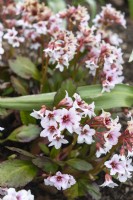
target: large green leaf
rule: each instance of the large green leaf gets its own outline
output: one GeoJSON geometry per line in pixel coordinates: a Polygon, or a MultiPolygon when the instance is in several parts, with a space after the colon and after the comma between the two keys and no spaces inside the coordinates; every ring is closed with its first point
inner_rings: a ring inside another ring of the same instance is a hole
{"type": "Polygon", "coordinates": [[[80,159],[74,158],[75,159],[71,159],[65,162],[68,164],[68,165],[78,170],[84,171],[88,171],[92,169],[92,165],[89,163],[85,161],[80,159]]]}
{"type": "Polygon", "coordinates": [[[12,71],[19,76],[26,79],[30,79],[31,77],[37,80],[40,80],[40,77],[39,72],[34,64],[30,59],[26,57],[19,56],[15,59],[17,60],[9,60],[9,65],[12,71]]]}
{"type": "Polygon", "coordinates": [[[32,164],[32,163],[28,161],[16,160],[9,160],[2,162],[0,165],[0,186],[3,187],[20,187],[24,186],[31,181],[32,181],[37,174],[37,167],[32,164]]]}
{"type": "Polygon", "coordinates": [[[35,139],[39,136],[41,129],[39,126],[32,124],[27,125],[29,126],[24,125],[20,127],[15,129],[8,137],[6,140],[8,140],[20,142],[29,142],[35,139]]]}
{"type": "MultiPolygon", "coordinates": [[[[77,91],[86,102],[90,103],[94,100],[96,107],[97,110],[103,109],[107,109],[119,107],[131,107],[133,104],[133,86],[123,85],[125,84],[120,84],[115,87],[110,93],[101,93],[102,89],[100,85],[84,86],[77,88],[77,91]]],[[[52,106],[53,106],[54,97],[56,93],[52,92],[53,93],[49,93],[34,95],[30,95],[21,97],[9,98],[0,98],[0,108],[7,108],[19,110],[25,110],[30,111],[33,109],[40,109],[41,105],[52,106]]]]}

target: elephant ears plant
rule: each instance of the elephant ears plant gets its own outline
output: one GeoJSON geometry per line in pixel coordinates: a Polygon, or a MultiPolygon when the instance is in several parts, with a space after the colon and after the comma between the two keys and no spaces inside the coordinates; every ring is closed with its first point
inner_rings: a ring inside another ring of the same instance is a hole
{"type": "Polygon", "coordinates": [[[6,2],[2,1],[0,17],[1,21],[0,28],[0,37],[1,43],[0,50],[1,60],[0,89],[1,93],[0,102],[0,115],[7,115],[11,113],[17,118],[17,124],[13,130],[8,133],[8,129],[1,124],[0,130],[1,134],[0,144],[6,153],[2,157],[0,164],[0,192],[2,200],[16,199],[20,199],[32,200],[37,198],[38,191],[46,193],[50,192],[58,195],[58,191],[62,190],[62,194],[69,199],[73,199],[90,194],[95,200],[100,199],[100,187],[115,187],[131,178],[133,169],[132,163],[133,147],[133,123],[131,107],[133,103],[133,87],[131,86],[122,84],[123,80],[123,63],[122,52],[120,45],[122,41],[117,34],[111,31],[113,25],[120,25],[126,28],[126,22],[122,13],[116,10],[109,4],[102,8],[101,13],[94,18],[90,25],[90,16],[87,10],[84,6],[69,6],[55,14],[48,6],[35,0],[30,0],[16,3],[15,1],[6,2]],[[120,121],[124,115],[126,119],[126,125],[120,121]],[[37,188],[35,191],[33,185],[37,188]]]}

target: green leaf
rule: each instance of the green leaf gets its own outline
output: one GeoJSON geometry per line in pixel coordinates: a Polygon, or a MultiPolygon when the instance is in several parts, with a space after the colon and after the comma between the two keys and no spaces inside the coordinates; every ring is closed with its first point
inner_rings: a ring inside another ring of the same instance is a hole
{"type": "Polygon", "coordinates": [[[15,59],[17,60],[9,60],[9,65],[12,71],[19,76],[25,79],[30,79],[31,77],[35,79],[36,80],[40,80],[40,77],[39,72],[34,64],[30,59],[26,57],[19,56],[15,59]]]}
{"type": "Polygon", "coordinates": [[[66,93],[65,91],[67,91],[70,97],[71,96],[76,92],[76,87],[72,80],[71,79],[67,79],[69,80],[64,81],[61,86],[61,87],[57,92],[54,98],[54,105],[58,105],[59,102],[65,97],[66,93]]]}
{"type": "Polygon", "coordinates": [[[84,160],[78,159],[74,158],[76,159],[71,159],[65,162],[68,164],[68,165],[78,170],[84,171],[88,171],[92,169],[93,168],[92,165],[84,160]]]}
{"type": "Polygon", "coordinates": [[[132,51],[128,62],[132,62],[133,60],[133,51],[132,51]]]}
{"type": "Polygon", "coordinates": [[[77,180],[76,183],[77,184],[75,184],[63,192],[66,197],[71,200],[72,200],[81,196],[85,196],[87,192],[86,191],[86,186],[88,183],[89,182],[85,179],[86,180],[82,179],[79,179],[81,180],[77,180]]]}
{"type": "Polygon", "coordinates": [[[98,185],[94,183],[95,184],[87,184],[86,186],[87,192],[94,198],[92,199],[99,200],[101,199],[101,195],[100,190],[98,185]]]}
{"type": "Polygon", "coordinates": [[[29,126],[24,125],[16,129],[11,133],[7,139],[12,141],[25,142],[29,142],[35,139],[39,136],[41,129],[41,128],[36,125],[32,124],[27,125],[29,126]]]}
{"type": "Polygon", "coordinates": [[[32,154],[24,150],[14,147],[10,147],[6,146],[6,148],[10,150],[18,153],[27,157],[31,158],[35,158],[36,157],[32,154]]]}
{"type": "Polygon", "coordinates": [[[16,160],[9,160],[2,162],[0,165],[0,186],[3,187],[22,187],[24,186],[34,179],[37,174],[37,167],[32,164],[32,163],[28,161],[16,160]]]}
{"type": "Polygon", "coordinates": [[[77,182],[76,184],[75,184],[66,190],[63,191],[64,195],[68,198],[66,199],[72,200],[78,197],[79,197],[79,186],[77,182]]]}
{"type": "Polygon", "coordinates": [[[60,11],[61,10],[62,10],[66,8],[66,4],[64,0],[47,0],[48,7],[49,6],[52,10],[52,12],[53,10],[55,14],[56,13],[60,11]]]}
{"type": "Polygon", "coordinates": [[[20,111],[20,115],[21,121],[24,125],[32,124],[36,124],[36,119],[30,116],[30,112],[24,111],[20,111]]]}
{"type": "Polygon", "coordinates": [[[42,150],[45,155],[49,155],[50,152],[48,147],[44,144],[43,143],[39,143],[39,146],[41,150],[42,150]]]}
{"type": "Polygon", "coordinates": [[[54,158],[59,154],[60,150],[61,149],[55,149],[57,148],[53,147],[50,153],[50,157],[53,158],[54,158]]]}
{"type": "Polygon", "coordinates": [[[42,169],[46,172],[51,173],[55,173],[58,169],[58,165],[54,162],[48,158],[46,157],[39,157],[37,158],[36,158],[32,160],[33,164],[42,169]]]}
{"type": "Polygon", "coordinates": [[[12,84],[14,88],[17,93],[23,95],[27,95],[28,93],[28,92],[25,86],[24,87],[24,82],[18,78],[16,78],[12,76],[11,79],[12,84]]]}
{"type": "Polygon", "coordinates": [[[95,17],[96,13],[97,5],[96,6],[96,1],[94,0],[84,0],[90,5],[91,13],[91,18],[93,19],[95,17]]]}
{"type": "MultiPolygon", "coordinates": [[[[93,101],[95,102],[96,110],[106,109],[124,107],[131,107],[133,104],[133,86],[126,85],[122,84],[115,86],[115,88],[109,93],[101,93],[102,88],[101,85],[96,85],[77,87],[77,91],[80,95],[86,102],[90,103],[93,101]]],[[[0,97],[0,108],[7,108],[19,110],[25,110],[30,111],[34,109],[40,109],[41,106],[44,105],[51,107],[53,106],[54,97],[56,93],[52,92],[53,93],[48,93],[35,95],[31,95],[19,97],[5,98],[0,97]]],[[[62,94],[63,98],[65,97],[62,94]]],[[[64,93],[65,95],[65,90],[64,93]]]]}

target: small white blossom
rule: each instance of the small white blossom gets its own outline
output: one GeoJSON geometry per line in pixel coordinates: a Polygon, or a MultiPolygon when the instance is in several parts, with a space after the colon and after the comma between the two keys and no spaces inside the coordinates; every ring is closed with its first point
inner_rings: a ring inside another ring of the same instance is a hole
{"type": "Polygon", "coordinates": [[[83,143],[90,144],[95,141],[93,139],[92,137],[95,133],[95,130],[90,128],[89,125],[86,125],[82,128],[77,130],[76,133],[78,134],[77,143],[83,143]]]}
{"type": "Polygon", "coordinates": [[[62,174],[61,172],[57,172],[54,176],[50,176],[46,179],[44,179],[45,186],[46,185],[48,185],[56,187],[58,190],[67,190],[65,189],[69,188],[76,183],[76,182],[73,176],[72,176],[68,174],[62,174]]]}
{"type": "Polygon", "coordinates": [[[8,193],[1,199],[4,200],[19,200],[17,199],[22,200],[34,200],[34,196],[32,195],[30,190],[27,191],[25,190],[24,189],[17,192],[14,188],[9,188],[9,190],[8,188],[6,192],[8,193]]]}

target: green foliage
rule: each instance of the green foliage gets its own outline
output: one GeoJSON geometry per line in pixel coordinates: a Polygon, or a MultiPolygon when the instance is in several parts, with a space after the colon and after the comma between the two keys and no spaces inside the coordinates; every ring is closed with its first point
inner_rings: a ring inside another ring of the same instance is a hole
{"type": "Polygon", "coordinates": [[[50,154],[50,150],[49,149],[45,144],[41,143],[39,143],[39,146],[41,150],[45,155],[49,155],[50,154]]]}
{"type": "Polygon", "coordinates": [[[20,142],[29,142],[35,139],[39,136],[41,129],[41,128],[36,125],[32,124],[27,125],[29,126],[24,125],[16,129],[10,134],[6,140],[8,140],[20,142]]]}
{"type": "Polygon", "coordinates": [[[32,154],[24,150],[14,147],[7,147],[9,146],[5,147],[10,150],[18,153],[24,156],[31,158],[35,158],[36,157],[32,154]]]}
{"type": "Polygon", "coordinates": [[[83,196],[87,193],[91,195],[94,200],[99,200],[101,197],[100,191],[98,186],[95,184],[88,184],[88,180],[86,179],[79,179],[81,180],[77,180],[76,184],[72,186],[72,187],[64,191],[64,195],[70,200],[74,200],[75,198],[83,196]]]}
{"type": "Polygon", "coordinates": [[[37,167],[33,165],[30,161],[14,160],[9,160],[2,162],[0,165],[0,186],[3,187],[20,187],[24,186],[31,181],[32,181],[37,174],[37,167]]]}
{"type": "Polygon", "coordinates": [[[92,165],[84,160],[79,159],[75,158],[73,159],[71,159],[65,162],[68,164],[68,165],[78,170],[84,171],[88,171],[92,169],[92,165]]]}
{"type": "Polygon", "coordinates": [[[58,165],[50,159],[46,157],[39,157],[37,158],[36,158],[32,160],[33,164],[40,168],[46,172],[51,173],[56,173],[56,172],[58,169],[58,165]]]}
{"type": "Polygon", "coordinates": [[[61,10],[65,9],[66,8],[66,4],[64,0],[47,0],[47,3],[48,5],[52,10],[53,11],[56,13],[61,10]]]}
{"type": "MultiPolygon", "coordinates": [[[[121,107],[131,107],[133,104],[133,86],[123,85],[125,84],[120,84],[115,87],[110,93],[101,93],[102,89],[100,85],[82,86],[77,88],[77,91],[80,95],[86,102],[90,103],[94,101],[96,106],[96,110],[107,109],[121,107]]],[[[30,111],[34,108],[35,109],[40,109],[41,106],[44,105],[51,107],[53,103],[55,94],[57,93],[53,92],[52,93],[48,93],[35,95],[23,96],[24,97],[6,98],[0,98],[0,108],[7,108],[19,110],[25,110],[30,111]]],[[[63,95],[61,93],[61,97],[54,101],[57,103],[59,102],[63,95]]]]}
{"type": "Polygon", "coordinates": [[[27,87],[25,82],[17,77],[16,79],[13,75],[11,78],[11,81],[14,88],[17,93],[23,95],[27,95],[28,93],[27,87]]]}
{"type": "Polygon", "coordinates": [[[54,98],[54,105],[58,105],[58,104],[65,96],[66,92],[64,91],[67,91],[70,97],[71,96],[76,92],[76,87],[72,80],[71,79],[67,79],[69,80],[64,81],[61,86],[59,90],[57,92],[54,98]]]}
{"type": "Polygon", "coordinates": [[[24,111],[20,111],[20,115],[21,121],[24,125],[32,124],[36,124],[36,119],[30,116],[30,112],[24,111]]]}
{"type": "Polygon", "coordinates": [[[28,79],[33,78],[36,80],[40,80],[40,77],[39,72],[34,64],[30,59],[26,57],[19,56],[15,59],[17,60],[9,60],[9,65],[12,71],[16,74],[22,78],[30,80],[28,79]]]}
{"type": "Polygon", "coordinates": [[[130,14],[130,16],[133,20],[133,0],[128,0],[128,6],[130,14]]]}

